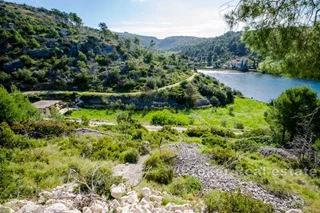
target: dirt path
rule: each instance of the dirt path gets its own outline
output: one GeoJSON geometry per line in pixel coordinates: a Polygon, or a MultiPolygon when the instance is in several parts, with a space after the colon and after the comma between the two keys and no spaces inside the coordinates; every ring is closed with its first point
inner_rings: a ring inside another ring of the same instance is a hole
{"type": "Polygon", "coordinates": [[[137,164],[119,164],[114,167],[113,170],[115,176],[121,176],[125,179],[126,183],[127,184],[131,186],[136,186],[142,180],[143,176],[144,163],[147,159],[150,156],[148,155],[143,155],[145,156],[141,156],[137,164]]]}
{"type": "MultiPolygon", "coordinates": [[[[68,91],[50,90],[46,90],[42,91],[27,91],[23,92],[23,94],[28,95],[40,94],[53,93],[57,93],[72,92],[76,92],[80,94],[95,95],[108,95],[112,96],[123,95],[139,95],[143,93],[142,91],[138,92],[120,93],[113,93],[95,92],[86,92],[72,91],[68,91]]],[[[184,81],[191,81],[195,78],[194,77],[198,75],[200,73],[194,73],[193,75],[184,80],[171,85],[166,86],[156,89],[156,91],[158,91],[170,88],[175,87],[179,85],[184,81]]]]}
{"type": "MultiPolygon", "coordinates": [[[[89,124],[89,126],[93,127],[97,126],[108,125],[112,126],[117,124],[116,123],[109,121],[99,121],[91,120],[89,124]]],[[[164,127],[162,126],[157,126],[153,125],[143,124],[143,125],[148,131],[152,132],[161,130],[164,127]]],[[[183,127],[171,127],[174,129],[178,131],[178,132],[182,132],[187,130],[187,128],[183,127]]],[[[79,119],[69,119],[72,121],[81,123],[81,120],[79,119]]]]}

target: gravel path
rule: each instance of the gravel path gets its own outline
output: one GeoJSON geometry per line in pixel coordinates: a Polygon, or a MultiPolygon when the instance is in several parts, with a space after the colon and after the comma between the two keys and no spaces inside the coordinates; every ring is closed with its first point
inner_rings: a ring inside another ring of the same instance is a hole
{"type": "Polygon", "coordinates": [[[240,180],[240,178],[228,171],[214,165],[210,164],[210,156],[205,154],[201,154],[199,150],[200,146],[192,144],[180,144],[178,145],[171,145],[171,149],[175,149],[179,153],[177,162],[175,166],[175,170],[177,174],[184,175],[190,175],[194,176],[198,178],[203,182],[205,191],[215,189],[219,189],[223,191],[234,192],[239,188],[243,193],[251,195],[254,199],[262,200],[263,202],[272,204],[277,211],[285,211],[294,208],[296,203],[303,204],[303,200],[297,196],[291,195],[285,198],[279,197],[267,191],[260,186],[252,182],[244,182],[240,180]]]}
{"type": "Polygon", "coordinates": [[[150,156],[148,155],[143,155],[145,156],[141,156],[137,164],[119,164],[114,167],[113,170],[115,176],[121,176],[126,180],[126,184],[132,186],[136,186],[141,180],[143,176],[144,168],[144,163],[147,159],[150,156]]]}

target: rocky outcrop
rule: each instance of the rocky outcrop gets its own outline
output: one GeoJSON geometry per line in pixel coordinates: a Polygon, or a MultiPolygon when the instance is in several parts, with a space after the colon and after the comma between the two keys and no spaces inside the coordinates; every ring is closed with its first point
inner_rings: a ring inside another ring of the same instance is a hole
{"type": "Polygon", "coordinates": [[[39,194],[37,201],[19,200],[14,200],[0,206],[0,212],[19,213],[99,213],[115,212],[120,213],[172,213],[176,212],[187,213],[192,213],[194,212],[192,204],[177,205],[173,203],[169,203],[164,206],[162,205],[163,193],[146,188],[143,188],[139,193],[126,187],[122,184],[111,187],[111,194],[115,199],[111,200],[107,200],[97,195],[92,194],[86,195],[74,193],[74,188],[78,185],[74,184],[68,184],[54,188],[52,192],[44,191],[39,194]],[[141,197],[137,195],[141,193],[141,197]]]}
{"type": "Polygon", "coordinates": [[[255,199],[260,200],[266,203],[273,205],[276,210],[281,212],[291,210],[289,209],[294,209],[295,206],[303,206],[304,202],[299,196],[293,195],[289,195],[285,197],[281,197],[269,192],[260,186],[255,183],[251,182],[247,182],[241,181],[241,179],[234,174],[225,169],[210,164],[210,156],[205,154],[201,154],[198,149],[201,148],[197,145],[187,144],[181,144],[179,145],[171,145],[171,149],[175,149],[179,153],[177,157],[177,162],[175,166],[175,170],[177,174],[184,175],[189,175],[194,176],[200,179],[204,185],[204,190],[206,191],[215,189],[219,189],[223,191],[232,192],[236,192],[239,188],[242,193],[249,194],[255,199]]]}
{"type": "Polygon", "coordinates": [[[19,59],[18,59],[11,61],[4,64],[3,66],[3,70],[8,73],[11,73],[17,71],[19,69],[24,67],[24,63],[19,59]]]}
{"type": "Polygon", "coordinates": [[[275,154],[280,156],[284,158],[285,159],[292,161],[296,161],[298,160],[296,156],[283,149],[279,148],[271,147],[262,147],[258,149],[258,153],[259,152],[265,156],[275,155],[273,154],[275,154]]]}
{"type": "Polygon", "coordinates": [[[45,49],[41,49],[43,50],[30,50],[28,54],[32,57],[35,58],[49,58],[50,56],[50,51],[45,49]]]}

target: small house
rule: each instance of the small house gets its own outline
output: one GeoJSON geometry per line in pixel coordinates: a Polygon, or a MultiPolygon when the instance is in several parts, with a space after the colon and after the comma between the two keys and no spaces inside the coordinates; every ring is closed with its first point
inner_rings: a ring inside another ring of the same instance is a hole
{"type": "Polygon", "coordinates": [[[58,110],[62,108],[65,104],[60,100],[43,100],[33,103],[33,106],[37,108],[40,112],[42,114],[46,115],[50,115],[50,108],[52,107],[56,107],[58,110]]]}

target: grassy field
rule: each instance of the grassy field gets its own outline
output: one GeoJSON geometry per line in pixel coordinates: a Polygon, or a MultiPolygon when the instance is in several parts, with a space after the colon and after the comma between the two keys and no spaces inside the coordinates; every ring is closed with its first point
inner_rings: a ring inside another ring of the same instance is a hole
{"type": "MultiPolygon", "coordinates": [[[[236,98],[234,104],[228,106],[224,108],[213,108],[194,110],[179,110],[149,111],[145,112],[141,111],[137,111],[133,113],[132,117],[144,123],[151,123],[152,117],[159,113],[165,113],[173,118],[178,121],[179,125],[184,126],[203,126],[201,125],[210,126],[222,126],[228,128],[233,129],[235,123],[242,123],[245,129],[251,129],[264,128],[269,127],[267,123],[264,119],[264,113],[269,107],[264,103],[249,99],[243,98],[236,98]]],[[[83,115],[90,119],[105,120],[116,122],[117,111],[107,110],[83,109],[81,110],[72,112],[70,118],[81,118],[83,115]]]]}

